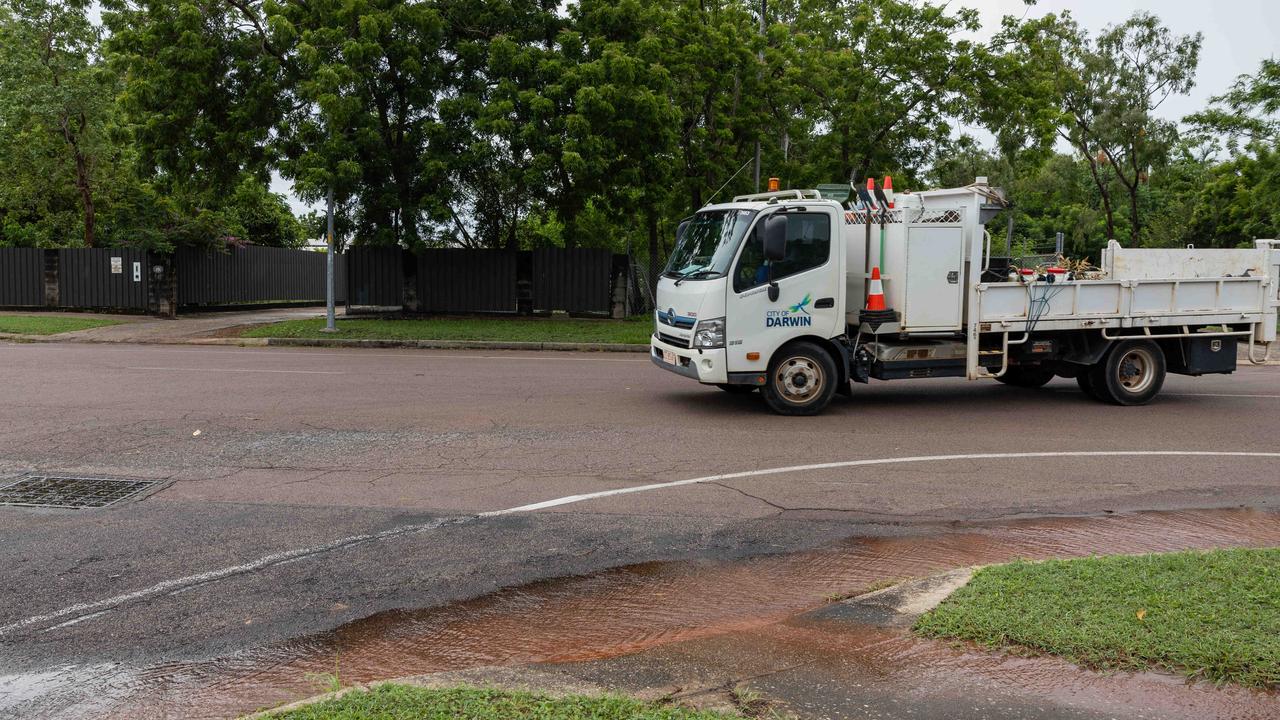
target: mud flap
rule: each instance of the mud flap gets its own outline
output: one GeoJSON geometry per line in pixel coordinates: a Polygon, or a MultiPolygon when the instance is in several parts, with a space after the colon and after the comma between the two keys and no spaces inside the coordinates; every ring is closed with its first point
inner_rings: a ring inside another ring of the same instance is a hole
{"type": "Polygon", "coordinates": [[[864,347],[859,347],[854,353],[850,362],[850,378],[855,382],[865,384],[869,383],[871,369],[874,359],[870,352],[864,347]]]}

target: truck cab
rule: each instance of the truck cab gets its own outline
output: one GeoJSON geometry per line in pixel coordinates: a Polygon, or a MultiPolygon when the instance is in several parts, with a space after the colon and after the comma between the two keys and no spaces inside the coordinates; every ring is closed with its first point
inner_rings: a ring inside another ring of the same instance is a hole
{"type": "MultiPolygon", "coordinates": [[[[781,347],[799,342],[820,346],[828,354],[841,351],[830,339],[845,334],[845,252],[841,246],[844,208],[837,202],[782,192],[779,197],[745,199],[704,208],[682,226],[675,250],[658,282],[652,355],[654,363],[703,383],[718,385],[732,392],[748,392],[764,385],[770,361],[781,347]],[[767,229],[782,239],[783,251],[772,259],[765,254],[767,229]]],[[[797,357],[784,372],[784,388],[801,401],[827,395],[842,381],[835,361],[797,357]]]]}

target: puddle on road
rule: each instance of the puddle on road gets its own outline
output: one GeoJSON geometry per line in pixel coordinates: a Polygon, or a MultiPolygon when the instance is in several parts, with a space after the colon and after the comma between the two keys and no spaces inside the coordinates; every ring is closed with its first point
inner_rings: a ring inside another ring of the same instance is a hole
{"type": "MultiPolygon", "coordinates": [[[[470,601],[433,609],[382,613],[325,633],[206,662],[162,665],[75,688],[74,694],[113,698],[116,716],[176,717],[231,716],[317,693],[315,676],[338,672],[344,684],[478,666],[590,660],[622,655],[672,642],[713,636],[732,631],[757,631],[826,603],[829,595],[860,590],[887,579],[920,576],[955,567],[1013,560],[1222,547],[1280,545],[1280,516],[1252,510],[1212,510],[1082,518],[1039,519],[972,527],[909,537],[857,538],[815,551],[724,562],[652,563],[510,589],[470,601]]],[[[37,702],[40,708],[63,713],[77,701],[52,692],[37,702]]],[[[932,663],[927,653],[907,653],[897,660],[932,663]]],[[[955,669],[943,663],[932,670],[944,675],[955,669]]],[[[868,657],[870,666],[895,659],[868,657]]]]}

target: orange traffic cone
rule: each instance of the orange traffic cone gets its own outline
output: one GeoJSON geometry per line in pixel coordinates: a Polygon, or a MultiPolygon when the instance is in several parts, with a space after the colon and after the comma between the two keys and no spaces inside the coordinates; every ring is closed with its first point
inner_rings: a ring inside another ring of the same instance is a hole
{"type": "Polygon", "coordinates": [[[891,176],[885,175],[883,183],[883,191],[887,198],[889,208],[893,209],[895,206],[893,189],[891,176]]]}
{"type": "Polygon", "coordinates": [[[882,282],[879,267],[875,266],[872,270],[871,278],[866,308],[867,311],[883,311],[887,309],[886,307],[882,282]]]}

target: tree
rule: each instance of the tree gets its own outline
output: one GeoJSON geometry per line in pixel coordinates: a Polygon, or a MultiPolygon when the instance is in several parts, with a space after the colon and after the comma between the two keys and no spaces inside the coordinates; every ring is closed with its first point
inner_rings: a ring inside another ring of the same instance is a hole
{"type": "Polygon", "coordinates": [[[1220,139],[1231,153],[1239,152],[1241,140],[1247,145],[1275,146],[1280,143],[1280,62],[1272,57],[1262,61],[1259,71],[1254,75],[1240,75],[1226,94],[1212,97],[1211,106],[1184,119],[1199,134],[1200,139],[1216,144],[1220,139]]]}
{"type": "Polygon", "coordinates": [[[963,35],[978,30],[977,12],[962,9],[953,13],[943,6],[888,0],[853,2],[846,0],[796,0],[782,15],[793,40],[783,68],[775,68],[773,73],[789,76],[802,92],[798,102],[818,130],[805,154],[808,183],[866,176],[892,170],[924,171],[936,158],[936,150],[947,145],[954,120],[977,120],[972,92],[980,77],[985,54],[963,35]]]}
{"type": "Polygon", "coordinates": [[[68,177],[76,192],[82,242],[87,247],[96,246],[99,185],[117,151],[109,136],[116,79],[98,58],[99,32],[87,18],[88,0],[8,0],[0,13],[0,149],[7,164],[6,185],[17,185],[29,208],[55,214],[68,177]]]}
{"type": "Polygon", "coordinates": [[[280,72],[284,61],[274,46],[246,25],[249,7],[220,0],[104,0],[104,21],[112,32],[106,45],[112,59],[126,79],[119,102],[131,121],[131,130],[138,153],[137,168],[141,177],[176,195],[200,196],[193,202],[208,207],[234,192],[249,175],[265,186],[276,154],[270,133],[284,111],[280,72]]]}
{"type": "Polygon", "coordinates": [[[554,103],[543,95],[544,89],[557,82],[564,65],[559,61],[557,39],[568,20],[556,12],[558,4],[545,0],[538,2],[491,3],[472,15],[469,32],[454,35],[454,53],[466,62],[455,74],[458,93],[448,106],[455,125],[467,128],[462,157],[452,171],[463,194],[458,201],[470,207],[474,233],[456,223],[464,245],[520,249],[521,230],[540,225],[529,217],[545,210],[548,197],[546,179],[533,160],[546,141],[539,128],[554,103]]]}
{"type": "Polygon", "coordinates": [[[1139,12],[1120,25],[1109,27],[1093,43],[1068,18],[1064,20],[1056,49],[1061,60],[1057,73],[1063,106],[1063,121],[1058,133],[1085,159],[1102,201],[1109,236],[1116,237],[1118,205],[1127,201],[1130,242],[1139,244],[1143,229],[1140,197],[1151,172],[1167,161],[1177,136],[1176,124],[1155,116],[1155,111],[1171,95],[1186,93],[1192,87],[1202,39],[1201,35],[1174,37],[1155,15],[1139,12]]]}
{"type": "Polygon", "coordinates": [[[263,245],[292,246],[301,242],[299,227],[283,198],[269,191],[270,171],[278,162],[280,146],[273,132],[286,111],[282,72],[288,60],[264,33],[255,6],[238,0],[105,0],[104,20],[112,33],[106,45],[112,64],[125,78],[118,103],[126,119],[140,185],[121,199],[131,216],[141,221],[130,231],[140,242],[159,248],[181,245],[216,246],[231,238],[263,245]]]}
{"type": "Polygon", "coordinates": [[[670,103],[671,77],[662,65],[668,47],[657,34],[667,17],[661,3],[641,0],[618,3],[585,1],[579,4],[579,22],[585,42],[584,61],[576,68],[582,84],[575,97],[575,107],[599,140],[601,174],[599,191],[609,207],[622,216],[643,217],[648,247],[650,284],[656,285],[659,257],[659,221],[670,187],[669,178],[674,165],[676,111],[670,103]]]}
{"type": "Polygon", "coordinates": [[[457,58],[447,52],[444,17],[437,4],[390,0],[317,0],[266,6],[266,41],[286,60],[284,88],[289,105],[278,128],[283,158],[280,168],[304,200],[320,200],[331,188],[340,201],[350,199],[356,236],[364,242],[411,247],[429,241],[429,224],[447,219],[452,211],[449,202],[457,192],[447,181],[448,158],[457,154],[440,112],[441,98],[450,94],[446,79],[457,58]]]}
{"type": "MultiPolygon", "coordinates": [[[[664,43],[663,65],[671,77],[670,98],[678,114],[673,120],[678,154],[680,186],[674,197],[676,218],[695,211],[752,158],[753,144],[764,135],[767,128],[782,129],[765,98],[772,95],[783,101],[778,92],[765,91],[769,78],[762,76],[764,69],[756,58],[764,42],[758,31],[758,19],[747,5],[739,0],[678,0],[664,16],[658,32],[664,43]]],[[[747,174],[740,174],[735,189],[748,190],[747,174]]],[[[782,136],[779,131],[762,138],[772,151],[772,138],[782,136]]],[[[783,83],[773,83],[773,90],[780,90],[783,83]]]]}
{"type": "Polygon", "coordinates": [[[1202,246],[1223,247],[1251,247],[1255,239],[1280,237],[1280,150],[1255,143],[1255,153],[1241,155],[1204,172],[1209,178],[1198,185],[1198,192],[1190,196],[1191,211],[1186,241],[1202,246]]]}

